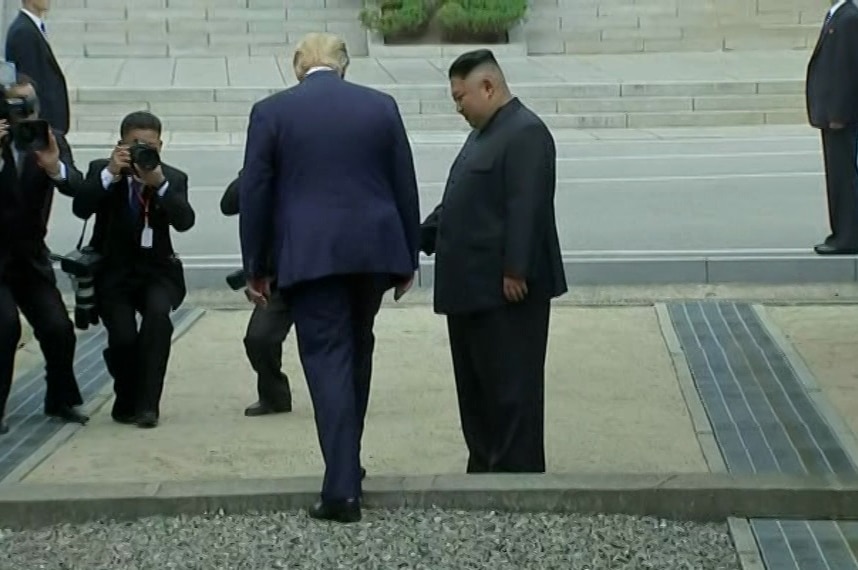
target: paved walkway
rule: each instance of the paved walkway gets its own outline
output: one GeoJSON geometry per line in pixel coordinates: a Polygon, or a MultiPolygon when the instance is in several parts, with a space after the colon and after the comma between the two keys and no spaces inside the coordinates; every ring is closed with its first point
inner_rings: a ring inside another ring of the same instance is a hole
{"type": "MultiPolygon", "coordinates": [[[[513,84],[564,83],[576,84],[630,82],[755,81],[802,80],[809,54],[805,50],[737,51],[734,52],[664,53],[514,57],[499,57],[506,75],[513,84]]],[[[121,58],[66,58],[62,63],[73,88],[92,88],[105,87],[147,89],[173,88],[277,88],[295,83],[290,52],[281,56],[251,57],[121,58]]],[[[446,83],[447,60],[400,58],[383,59],[354,58],[347,73],[351,80],[361,83],[384,86],[437,84],[441,89],[446,83]]]]}

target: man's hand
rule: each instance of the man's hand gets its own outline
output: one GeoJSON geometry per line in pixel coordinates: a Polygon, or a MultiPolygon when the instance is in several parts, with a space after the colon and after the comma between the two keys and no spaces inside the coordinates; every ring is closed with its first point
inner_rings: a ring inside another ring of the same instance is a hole
{"type": "Polygon", "coordinates": [[[835,122],[831,122],[829,126],[830,129],[836,130],[843,129],[845,125],[843,123],[835,122]]]}
{"type": "Polygon", "coordinates": [[[400,281],[395,284],[394,291],[394,300],[398,302],[410,289],[412,287],[414,280],[414,273],[406,280],[400,281]]]}
{"type": "Polygon", "coordinates": [[[112,151],[108,166],[107,167],[108,172],[115,177],[120,176],[123,170],[123,169],[130,168],[130,155],[128,147],[119,142],[112,151]]]}
{"type": "Polygon", "coordinates": [[[35,151],[37,163],[47,174],[53,178],[57,177],[61,174],[60,161],[60,154],[58,144],[53,132],[49,129],[48,134],[48,148],[40,151],[35,151]]]}
{"type": "Polygon", "coordinates": [[[8,121],[4,120],[0,120],[0,141],[1,141],[8,135],[9,131],[9,125],[8,121]]]}
{"type": "Polygon", "coordinates": [[[503,290],[506,300],[510,302],[520,302],[525,298],[528,292],[526,281],[517,277],[507,276],[503,276],[503,290]]]}
{"type": "Polygon", "coordinates": [[[134,169],[139,180],[147,186],[156,189],[160,188],[166,180],[160,165],[150,171],[145,171],[140,169],[135,165],[134,169]]]}
{"type": "Polygon", "coordinates": [[[255,305],[264,307],[268,304],[271,294],[270,288],[271,280],[270,278],[252,278],[247,280],[245,294],[249,301],[255,304],[255,305]]]}

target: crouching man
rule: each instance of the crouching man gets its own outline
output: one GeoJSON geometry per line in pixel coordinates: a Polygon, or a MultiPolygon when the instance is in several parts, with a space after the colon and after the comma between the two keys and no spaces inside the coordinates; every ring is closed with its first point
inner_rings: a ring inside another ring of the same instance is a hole
{"type": "Polygon", "coordinates": [[[172,246],[170,228],[183,233],[195,224],[195,213],[188,201],[188,176],[181,171],[160,162],[162,124],[157,117],[147,112],[136,112],[125,117],[120,126],[121,139],[108,159],[99,159],[91,163],[83,186],[73,201],[74,214],[83,219],[96,215],[90,246],[103,257],[95,276],[96,307],[108,334],[108,347],[104,354],[106,365],[114,380],[115,399],[111,415],[116,422],[150,428],[157,426],[160,414],[159,406],[170,352],[173,327],[169,314],[180,306],[186,294],[183,267],[172,246]],[[137,313],[142,317],[138,330],[137,313]]]}

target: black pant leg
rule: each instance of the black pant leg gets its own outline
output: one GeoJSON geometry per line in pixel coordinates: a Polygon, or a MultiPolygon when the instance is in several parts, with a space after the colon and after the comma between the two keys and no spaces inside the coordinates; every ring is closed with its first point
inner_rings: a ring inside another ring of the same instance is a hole
{"type": "Polygon", "coordinates": [[[104,353],[105,364],[114,381],[114,389],[115,399],[111,415],[116,418],[127,418],[136,415],[140,391],[141,365],[138,348],[138,327],[136,319],[136,309],[132,299],[116,294],[105,295],[99,305],[99,315],[108,333],[108,346],[104,353]]]}
{"type": "Polygon", "coordinates": [[[858,248],[858,126],[848,126],[841,129],[823,129],[823,151],[825,162],[827,199],[829,210],[829,219],[832,231],[832,239],[828,242],[837,248],[851,249],[858,248]]]}
{"type": "Polygon", "coordinates": [[[54,273],[46,257],[44,260],[31,260],[13,264],[8,268],[16,273],[9,281],[12,294],[21,312],[33,328],[33,334],[39,344],[45,360],[46,382],[46,392],[44,404],[46,413],[52,413],[62,408],[81,405],[83,401],[74,372],[74,360],[76,341],[74,327],[56,284],[54,273]]]}
{"type": "Polygon", "coordinates": [[[282,346],[293,324],[289,308],[278,292],[274,292],[270,302],[266,307],[255,306],[249,321],[244,339],[245,352],[252,367],[257,374],[257,389],[260,403],[275,409],[287,408],[291,406],[292,398],[288,378],[282,371],[282,346]]]}
{"type": "Polygon", "coordinates": [[[22,332],[18,309],[10,290],[0,276],[0,424],[6,412],[6,407],[14,375],[15,359],[22,332]]]}
{"type": "Polygon", "coordinates": [[[491,446],[491,441],[486,422],[486,398],[474,360],[472,344],[474,339],[473,315],[448,315],[447,320],[449,341],[456,388],[460,419],[464,439],[469,452],[468,462],[466,468],[466,473],[484,473],[489,471],[489,457],[491,446]]]}
{"type": "Polygon", "coordinates": [[[356,398],[356,411],[359,446],[363,434],[370,392],[375,342],[374,330],[374,323],[382,302],[385,291],[390,280],[388,276],[376,275],[359,275],[352,278],[351,293],[352,327],[354,342],[354,386],[356,398]]]}
{"type": "Polygon", "coordinates": [[[171,318],[172,308],[170,290],[162,283],[156,281],[146,285],[142,293],[142,304],[137,308],[142,316],[138,339],[139,362],[141,363],[140,396],[137,413],[154,412],[157,417],[160,413],[159,407],[172,344],[173,325],[171,318]]]}
{"type": "Polygon", "coordinates": [[[541,473],[545,471],[544,434],[544,372],[551,301],[534,298],[483,313],[476,317],[472,333],[474,361],[484,396],[485,424],[491,440],[489,455],[489,472],[518,472],[541,473]]]}

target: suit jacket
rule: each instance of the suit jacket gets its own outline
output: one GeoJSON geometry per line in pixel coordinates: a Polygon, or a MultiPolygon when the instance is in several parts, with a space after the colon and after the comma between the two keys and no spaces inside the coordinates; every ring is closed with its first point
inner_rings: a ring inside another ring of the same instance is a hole
{"type": "Polygon", "coordinates": [[[24,12],[20,12],[9,28],[6,36],[5,59],[15,63],[17,70],[31,77],[35,83],[40,106],[40,117],[48,121],[53,128],[66,134],[70,129],[70,114],[68,88],[64,74],[46,38],[31,19],[24,12]]]}
{"type": "Polygon", "coordinates": [[[184,172],[165,164],[161,166],[169,186],[162,198],[153,192],[149,209],[149,223],[153,235],[152,248],[141,248],[141,236],[144,225],[143,213],[132,210],[129,187],[126,176],[105,190],[101,174],[110,161],[103,159],[91,161],[86,178],[73,201],[73,210],[76,216],[85,220],[95,215],[93,234],[89,245],[104,257],[95,282],[99,297],[109,295],[111,289],[127,289],[145,283],[150,279],[161,281],[170,289],[173,308],[178,307],[186,293],[183,269],[173,249],[170,228],[183,233],[192,228],[195,222],[195,213],[188,200],[188,177],[184,172]]]}
{"type": "Polygon", "coordinates": [[[50,264],[47,260],[47,249],[44,243],[54,195],[55,188],[65,195],[73,197],[82,185],[83,179],[82,175],[75,165],[71,150],[62,134],[54,131],[60,153],[60,159],[66,166],[66,179],[61,182],[54,181],[38,166],[35,153],[24,153],[21,159],[21,171],[19,175],[9,148],[2,150],[3,165],[0,171],[0,277],[10,256],[38,257],[40,261],[50,264]]]}
{"type": "Polygon", "coordinates": [[[565,293],[567,288],[554,211],[556,150],[552,135],[541,119],[514,98],[499,111],[481,131],[473,131],[452,165],[441,203],[423,224],[421,240],[424,252],[435,255],[434,303],[436,312],[446,314],[470,313],[501,307],[507,302],[503,294],[503,276],[510,275],[526,279],[530,296],[549,299],[565,293]]]}
{"type": "Polygon", "coordinates": [[[278,286],[283,287],[332,275],[370,273],[411,276],[418,266],[419,230],[419,201],[411,150],[396,103],[390,95],[345,81],[332,71],[316,71],[295,86],[256,103],[251,112],[244,163],[240,181],[240,231],[243,260],[248,276],[264,275],[269,251],[274,254],[278,286]]]}
{"type": "Polygon", "coordinates": [[[831,123],[853,124],[858,123],[858,8],[849,0],[837,10],[828,24],[824,25],[807,67],[806,94],[807,109],[810,124],[817,128],[828,128],[831,123]]]}

